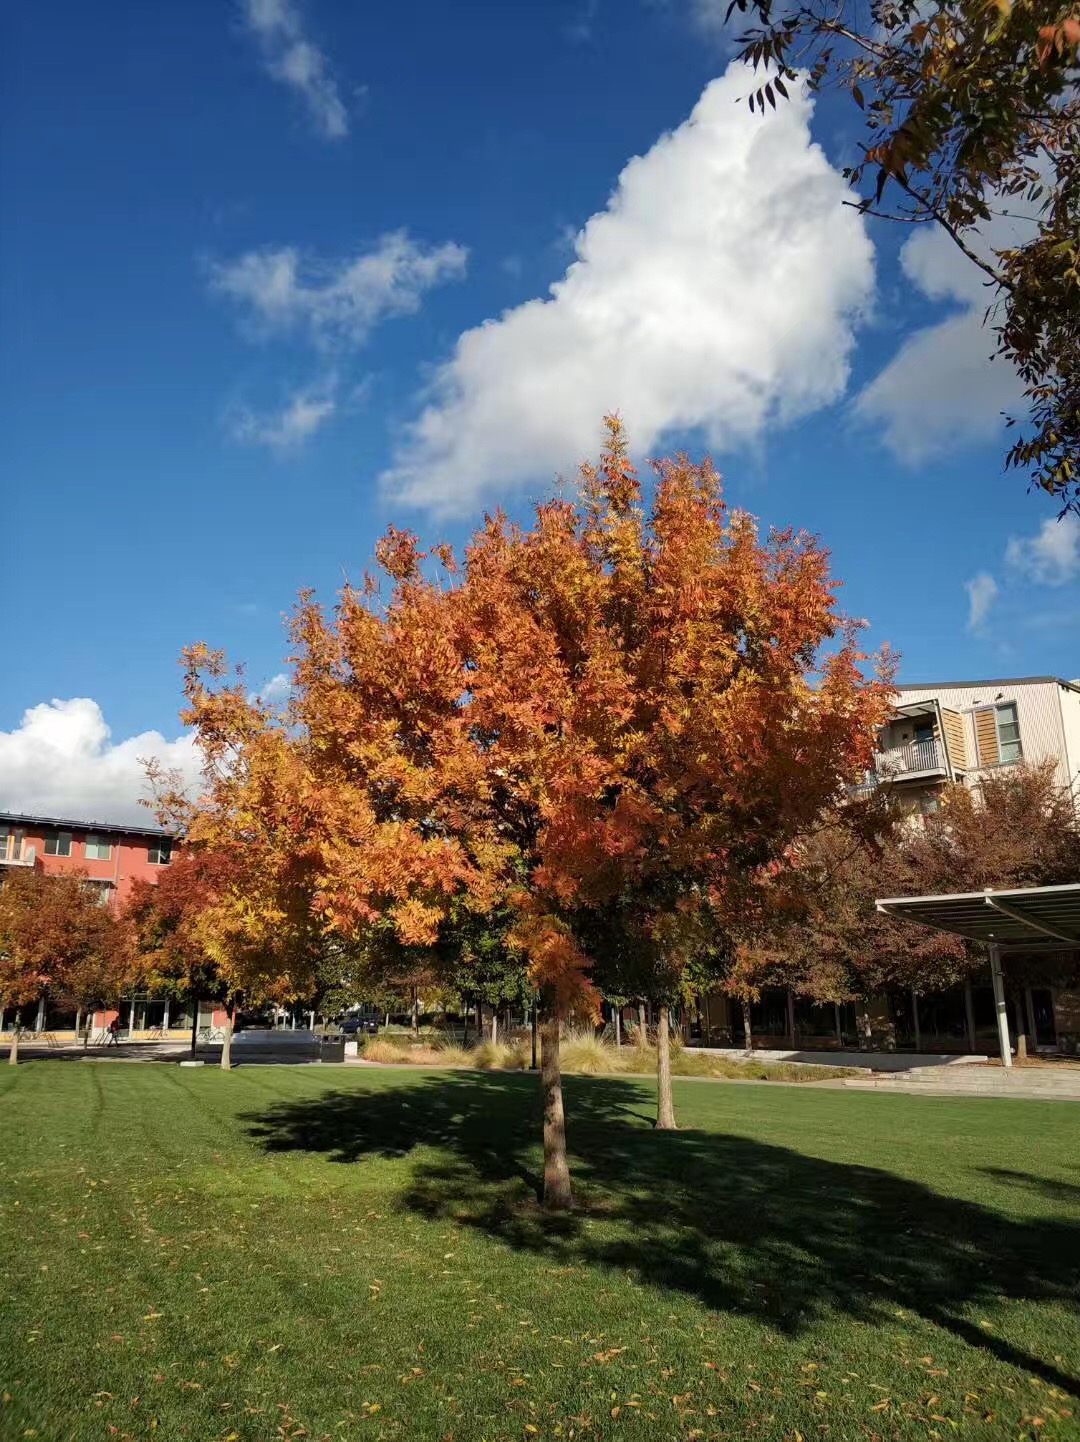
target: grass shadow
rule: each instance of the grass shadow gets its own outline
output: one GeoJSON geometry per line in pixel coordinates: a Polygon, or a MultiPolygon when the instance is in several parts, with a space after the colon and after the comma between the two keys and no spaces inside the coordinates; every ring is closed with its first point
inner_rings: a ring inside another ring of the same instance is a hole
{"type": "Polygon", "coordinates": [[[496,1236],[512,1248],[550,1258],[561,1265],[593,1265],[692,1296],[715,1311],[746,1314],[790,1335],[832,1312],[871,1322],[907,1309],[1053,1385],[1080,1396],[1080,1376],[1066,1371],[1059,1358],[1038,1357],[971,1322],[963,1313],[1002,1296],[1080,1311],[1080,1225],[1052,1217],[1020,1221],[876,1168],[828,1161],[745,1137],[701,1131],[654,1133],[639,1090],[626,1082],[601,1078],[567,1080],[574,1176],[585,1206],[577,1213],[551,1218],[537,1207],[539,1103],[532,1077],[461,1072],[411,1079],[410,1083],[279,1104],[247,1120],[250,1133],[266,1150],[320,1152],[345,1165],[369,1156],[414,1157],[402,1204],[427,1218],[448,1219],[496,1236]]]}

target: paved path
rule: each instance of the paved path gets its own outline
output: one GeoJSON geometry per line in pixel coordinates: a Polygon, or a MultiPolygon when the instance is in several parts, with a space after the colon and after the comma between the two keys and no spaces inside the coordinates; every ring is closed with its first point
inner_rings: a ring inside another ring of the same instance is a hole
{"type": "Polygon", "coordinates": [[[1069,1100],[1080,1100],[1080,1065],[1064,1063],[1060,1066],[1016,1067],[1011,1068],[979,1066],[930,1072],[923,1070],[887,1077],[848,1078],[843,1081],[844,1087],[943,1096],[979,1096],[1069,1100]]]}

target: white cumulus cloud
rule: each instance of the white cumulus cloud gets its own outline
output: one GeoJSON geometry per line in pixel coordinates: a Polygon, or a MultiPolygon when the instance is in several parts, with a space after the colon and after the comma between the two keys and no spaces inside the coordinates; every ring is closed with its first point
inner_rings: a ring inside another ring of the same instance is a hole
{"type": "Polygon", "coordinates": [[[241,307],[258,334],[306,331],[318,345],[361,345],[379,322],[391,316],[415,313],[425,292],[436,285],[464,276],[468,251],[454,243],[426,247],[410,238],[404,230],[383,234],[374,247],[351,258],[331,263],[306,259],[293,247],[250,251],[230,262],[212,264],[210,271],[211,288],[241,307]]]}
{"type": "Polygon", "coordinates": [[[408,426],[382,483],[391,496],[443,512],[465,512],[482,496],[551,477],[593,451],[604,412],[621,411],[637,446],[652,450],[666,432],[700,427],[715,450],[757,438],[773,423],[785,423],[839,398],[847,383],[854,325],[872,296],[874,255],[861,218],[843,203],[851,193],[808,132],[812,106],[804,91],[765,116],[747,110],[752,72],[735,63],[706,88],[688,120],[626,166],[605,209],[592,216],[575,240],[576,259],[549,293],[463,334],[438,372],[422,413],[408,426]]]}
{"type": "Polygon", "coordinates": [[[1074,512],[1067,512],[1059,519],[1050,518],[1044,521],[1036,535],[1028,538],[1013,537],[1009,540],[1006,551],[1006,562],[1017,573],[1036,582],[1049,585],[1063,585],[1080,575],[1080,520],[1074,512]]]}
{"type": "MultiPolygon", "coordinates": [[[[880,430],[883,441],[900,459],[913,464],[972,443],[991,440],[1001,433],[1004,415],[1024,410],[1022,387],[1009,361],[993,355],[997,341],[992,327],[983,320],[996,296],[985,275],[938,226],[917,230],[901,249],[901,266],[908,280],[926,299],[953,304],[956,312],[909,335],[883,370],[862,390],[855,404],[858,417],[880,430]]],[[[1031,232],[1031,225],[999,215],[987,226],[966,238],[984,259],[995,249],[1020,242],[1031,232]]]]}
{"type": "Polygon", "coordinates": [[[965,583],[969,601],[969,612],[968,629],[974,631],[981,628],[999,594],[999,588],[993,576],[983,571],[965,583]]]}
{"type": "Polygon", "coordinates": [[[155,730],[114,742],[99,704],[88,697],[44,702],[26,710],[18,727],[0,734],[0,810],[92,821],[155,825],[153,814],[138,802],[150,795],[142,760],[156,758],[164,769],[177,769],[192,788],[197,788],[200,761],[193,735],[182,735],[170,741],[155,730]]]}
{"type": "Polygon", "coordinates": [[[300,11],[293,0],[243,0],[242,13],[244,24],[257,45],[267,72],[301,97],[315,130],[327,139],[340,139],[348,134],[349,126],[347,114],[325,54],[305,33],[300,11]]]}
{"type": "Polygon", "coordinates": [[[334,416],[337,408],[335,378],[313,387],[294,392],[280,410],[268,413],[257,413],[243,406],[236,409],[230,419],[230,430],[234,438],[245,443],[265,446],[280,454],[298,451],[312,435],[334,416]]]}

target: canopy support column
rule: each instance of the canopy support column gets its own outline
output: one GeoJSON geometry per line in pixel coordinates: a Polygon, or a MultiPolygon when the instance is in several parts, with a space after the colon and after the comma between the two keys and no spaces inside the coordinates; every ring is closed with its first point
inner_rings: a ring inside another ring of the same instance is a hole
{"type": "Polygon", "coordinates": [[[1005,997],[1000,958],[1000,946],[992,942],[989,946],[990,966],[1002,1064],[1004,1068],[1012,1068],[1012,1059],[1007,1007],[1005,997]]]}

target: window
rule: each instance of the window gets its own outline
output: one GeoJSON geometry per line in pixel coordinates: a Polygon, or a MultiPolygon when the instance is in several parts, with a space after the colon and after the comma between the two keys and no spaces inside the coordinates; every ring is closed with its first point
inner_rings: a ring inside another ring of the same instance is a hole
{"type": "Polygon", "coordinates": [[[1022,758],[1022,753],[1016,702],[996,706],[996,719],[999,759],[1002,764],[1019,762],[1022,758]]]}
{"type": "Polygon", "coordinates": [[[62,831],[46,836],[44,842],[44,852],[45,856],[70,857],[72,850],[72,833],[62,831]]]}
{"type": "Polygon", "coordinates": [[[83,885],[88,893],[103,907],[109,904],[112,888],[112,883],[104,880],[91,879],[84,879],[83,885]]]}
{"type": "Polygon", "coordinates": [[[926,794],[920,797],[918,804],[918,808],[921,815],[928,816],[937,813],[940,809],[940,797],[936,794],[926,794]]]}
{"type": "Polygon", "coordinates": [[[10,829],[6,827],[0,827],[0,862],[15,858],[17,845],[16,834],[10,829]]]}
{"type": "Polygon", "coordinates": [[[111,842],[104,837],[93,834],[87,834],[85,842],[85,859],[106,861],[111,858],[111,842]]]}
{"type": "Polygon", "coordinates": [[[149,843],[147,850],[148,862],[152,864],[167,865],[171,863],[171,840],[163,838],[149,843]]]}

